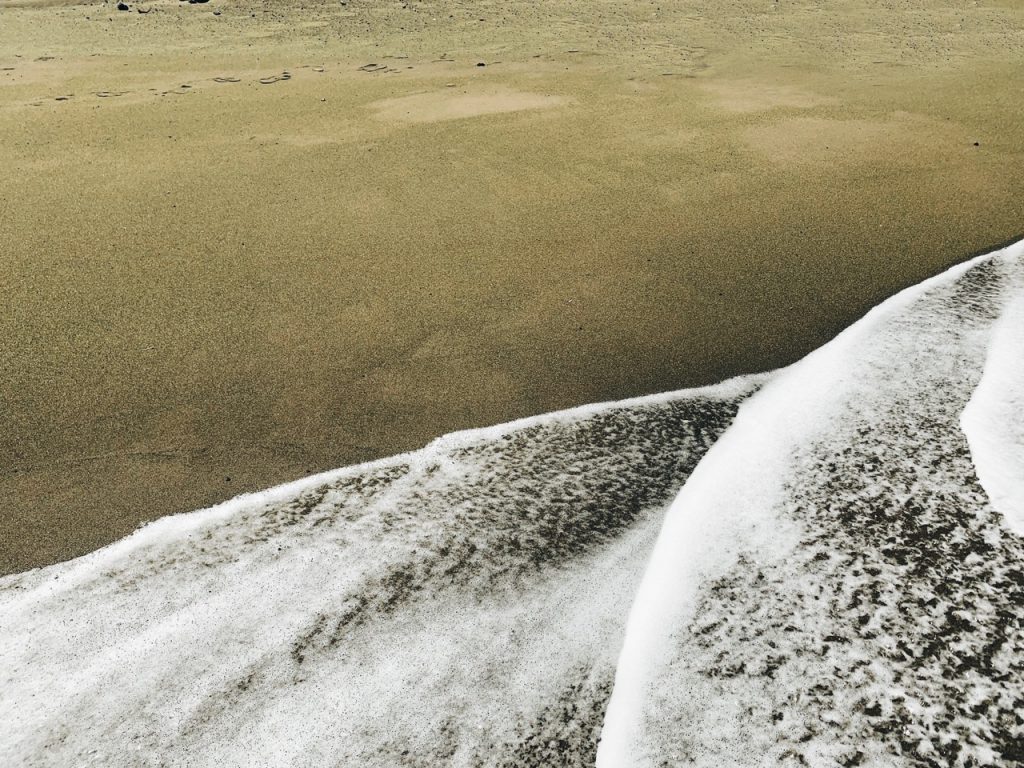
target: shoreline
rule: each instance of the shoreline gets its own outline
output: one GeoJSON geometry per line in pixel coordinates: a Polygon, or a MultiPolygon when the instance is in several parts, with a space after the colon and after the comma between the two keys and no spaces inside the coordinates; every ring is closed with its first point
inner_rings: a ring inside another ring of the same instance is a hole
{"type": "Polygon", "coordinates": [[[1014,237],[1024,221],[1024,130],[1004,84],[1024,78],[1024,20],[1021,10],[987,5],[965,16],[957,34],[941,8],[917,9],[914,48],[903,45],[906,19],[897,8],[866,19],[856,3],[838,4],[828,18],[798,9],[730,16],[681,6],[655,17],[594,2],[589,25],[553,9],[482,13],[471,3],[440,4],[434,13],[367,6],[264,9],[215,1],[203,7],[156,1],[150,14],[97,13],[98,5],[5,10],[0,52],[0,166],[13,169],[0,217],[0,272],[12,310],[0,319],[0,405],[7,416],[0,444],[0,495],[9,505],[0,529],[0,574],[64,560],[119,539],[144,519],[192,510],[301,476],[417,448],[439,434],[576,405],[695,386],[795,362],[897,291],[1014,237]],[[828,32],[827,20],[850,33],[848,45],[828,32]]]}

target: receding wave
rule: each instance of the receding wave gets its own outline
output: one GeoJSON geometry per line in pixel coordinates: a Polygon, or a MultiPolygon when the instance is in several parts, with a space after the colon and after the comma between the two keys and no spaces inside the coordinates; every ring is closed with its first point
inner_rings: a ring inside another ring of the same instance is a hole
{"type": "Polygon", "coordinates": [[[990,473],[975,463],[959,419],[984,377],[983,400],[1005,420],[996,444],[1021,460],[1023,413],[1006,405],[1020,400],[1020,378],[1005,374],[1004,366],[1019,371],[1024,348],[1007,340],[1020,337],[1022,244],[954,268],[889,300],[823,348],[778,375],[741,407],[734,423],[693,472],[669,511],[634,603],[603,732],[597,765],[1014,766],[1024,764],[1021,718],[1024,684],[1024,545],[978,479],[990,473]]]}
{"type": "Polygon", "coordinates": [[[761,379],[749,377],[714,387],[585,408],[442,438],[417,453],[330,473],[188,515],[162,519],[120,542],[80,560],[0,580],[0,669],[4,669],[0,765],[444,765],[592,764],[626,616],[667,503],[761,379]]]}
{"type": "Polygon", "coordinates": [[[1018,245],[961,265],[886,302],[826,346],[786,370],[705,388],[577,409],[441,438],[420,451],[332,472],[146,526],[122,541],[75,561],[0,579],[0,764],[16,766],[517,766],[1016,765],[1024,763],[1024,539],[1024,388],[1024,246],[1018,245]]]}

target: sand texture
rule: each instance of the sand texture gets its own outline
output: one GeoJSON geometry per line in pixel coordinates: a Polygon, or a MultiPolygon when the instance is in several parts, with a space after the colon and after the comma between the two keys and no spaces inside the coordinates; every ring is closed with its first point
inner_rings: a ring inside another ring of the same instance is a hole
{"type": "Polygon", "coordinates": [[[317,471],[417,447],[439,434],[572,405],[673,389],[788,364],[827,340],[887,295],[1024,230],[1024,6],[1011,1],[970,3],[929,0],[574,2],[250,2],[90,4],[0,0],[0,518],[0,572],[13,572],[82,554],[129,532],[143,519],[195,508],[317,471]]]}

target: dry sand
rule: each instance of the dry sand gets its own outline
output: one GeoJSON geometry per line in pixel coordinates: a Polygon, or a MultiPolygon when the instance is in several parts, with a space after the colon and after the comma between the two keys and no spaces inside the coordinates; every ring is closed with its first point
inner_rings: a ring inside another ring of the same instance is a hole
{"type": "Polygon", "coordinates": [[[0,571],[15,571],[81,554],[127,533],[143,519],[194,508],[311,472],[415,447],[440,433],[575,404],[674,388],[784,365],[824,342],[879,300],[962,258],[1024,231],[1024,7],[1015,2],[847,1],[440,2],[150,2],[120,13],[112,5],[0,0],[0,500],[0,571]]]}

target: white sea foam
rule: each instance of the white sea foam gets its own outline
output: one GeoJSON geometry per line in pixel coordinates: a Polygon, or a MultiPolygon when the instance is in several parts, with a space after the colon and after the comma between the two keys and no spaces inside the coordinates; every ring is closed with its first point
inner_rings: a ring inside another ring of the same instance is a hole
{"type": "Polygon", "coordinates": [[[653,766],[1016,765],[1023,761],[1019,694],[1024,685],[1024,539],[1018,536],[1024,473],[1022,245],[971,261],[894,297],[817,352],[784,371],[705,388],[576,409],[442,437],[420,451],[322,474],[188,515],[165,518],[108,547],[72,562],[0,579],[0,766],[440,766],[653,766]]]}
{"type": "MultiPolygon", "coordinates": [[[[922,643],[924,653],[936,653],[918,634],[945,629],[933,616],[922,616],[918,632],[900,638],[896,619],[883,631],[855,607],[867,602],[858,592],[852,608],[839,598],[863,580],[865,559],[873,561],[867,574],[905,574],[907,562],[937,557],[904,517],[865,522],[899,504],[921,524],[944,515],[941,528],[965,537],[978,534],[999,556],[997,568],[1014,569],[1015,545],[995,549],[1002,543],[956,462],[959,436],[955,421],[987,363],[999,365],[985,386],[986,422],[1003,425],[998,435],[986,431],[984,446],[1004,499],[1019,491],[1022,414],[1019,403],[1022,351],[1015,309],[1000,324],[987,357],[986,346],[1005,294],[1020,269],[1021,244],[993,256],[979,257],[893,297],[823,348],[778,375],[742,406],[734,423],[694,471],[670,509],[632,609],[598,753],[598,766],[837,764],[914,764],[915,757],[859,712],[875,710],[871,700],[899,699],[878,711],[892,722],[895,710],[931,690],[927,679],[915,679],[882,652],[892,645],[922,643]],[[844,664],[860,672],[856,684],[842,678],[844,664]],[[805,693],[821,678],[822,700],[805,693]],[[950,507],[930,508],[937,497],[950,507]],[[844,561],[851,573],[835,572],[844,561]],[[922,465],[925,452],[937,454],[922,465]]],[[[932,750],[964,736],[953,727],[928,729],[908,714],[902,737],[918,728],[932,750]]],[[[872,583],[876,601],[897,603],[932,581],[921,578],[922,584],[872,583]]],[[[991,743],[960,747],[960,759],[983,756],[991,743]]],[[[931,704],[955,716],[963,702],[952,697],[931,704]]],[[[961,593],[950,605],[988,619],[961,593]]],[[[1023,608],[1015,592],[1005,610],[1019,624],[1023,608]]],[[[994,673],[978,675],[978,691],[998,688],[994,673]]],[[[1013,679],[1022,683],[1020,657],[1013,660],[1013,679]]]]}
{"type": "Polygon", "coordinates": [[[713,387],[586,407],[443,437],[418,452],[323,474],[196,513],[159,520],[120,542],[76,561],[0,580],[1,765],[472,765],[573,752],[590,763],[628,608],[666,504],[760,378],[753,377],[713,387]]]}
{"type": "Polygon", "coordinates": [[[1024,280],[1019,280],[1013,299],[1009,300],[993,330],[982,378],[960,420],[969,442],[977,473],[994,506],[1005,516],[1008,526],[1018,534],[1024,536],[1024,280]]]}

